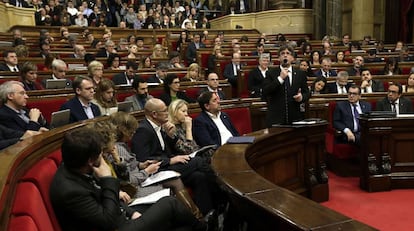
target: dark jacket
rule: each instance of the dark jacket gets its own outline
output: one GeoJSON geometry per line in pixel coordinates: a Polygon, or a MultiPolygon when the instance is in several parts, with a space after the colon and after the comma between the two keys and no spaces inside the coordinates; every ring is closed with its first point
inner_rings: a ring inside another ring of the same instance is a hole
{"type": "MultiPolygon", "coordinates": [[[[30,120],[28,124],[21,118],[19,116],[14,110],[7,106],[4,105],[0,107],[0,124],[9,128],[12,129],[25,132],[26,130],[30,130],[37,131],[43,126],[46,127],[48,126],[46,120],[45,120],[42,115],[37,122],[31,121],[30,120]]],[[[27,110],[25,116],[29,119],[29,115],[27,110]]]]}
{"type": "MultiPolygon", "coordinates": [[[[70,109],[70,121],[71,123],[80,121],[85,120],[89,119],[88,118],[79,99],[75,96],[61,106],[60,110],[70,109]]],[[[92,103],[91,102],[91,106],[94,117],[97,117],[101,115],[101,114],[100,110],[98,106],[92,103]]]]}
{"type": "MultiPolygon", "coordinates": [[[[400,97],[398,106],[399,108],[399,114],[408,114],[413,113],[413,108],[412,101],[409,99],[402,97],[400,97]]],[[[387,97],[384,98],[376,103],[376,110],[379,111],[392,111],[391,104],[387,97]]]]}

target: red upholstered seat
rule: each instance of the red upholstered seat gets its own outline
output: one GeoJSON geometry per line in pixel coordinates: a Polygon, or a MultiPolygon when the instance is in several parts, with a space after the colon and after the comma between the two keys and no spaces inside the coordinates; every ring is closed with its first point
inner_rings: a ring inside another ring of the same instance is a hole
{"type": "Polygon", "coordinates": [[[10,223],[8,229],[10,231],[39,231],[39,230],[34,221],[30,216],[24,215],[22,216],[18,216],[11,218],[10,223]]]}
{"type": "Polygon", "coordinates": [[[55,231],[60,230],[60,228],[50,201],[49,192],[49,188],[52,181],[54,175],[57,170],[57,165],[55,160],[49,158],[45,158],[36,163],[22,178],[22,181],[29,182],[33,183],[39,191],[43,202],[55,231]]]}
{"type": "Polygon", "coordinates": [[[59,166],[62,161],[62,156],[61,151],[62,150],[58,149],[56,150],[50,154],[49,154],[47,158],[52,159],[54,161],[55,161],[56,166],[59,166]]]}
{"type": "MultiPolygon", "coordinates": [[[[26,216],[31,217],[37,228],[37,230],[44,231],[54,230],[52,223],[44,203],[41,195],[36,185],[30,182],[22,182],[18,184],[15,196],[15,200],[13,204],[12,213],[15,216],[26,216]]],[[[25,230],[24,228],[20,230],[25,230]]],[[[32,226],[28,227],[31,228],[32,226]]],[[[30,223],[27,224],[30,225],[30,223]]]]}
{"type": "Polygon", "coordinates": [[[237,130],[240,134],[241,135],[246,134],[252,132],[251,122],[250,109],[246,107],[243,107],[239,108],[223,109],[223,111],[227,113],[229,116],[233,124],[237,130]]]}
{"type": "Polygon", "coordinates": [[[54,112],[59,111],[60,107],[67,101],[66,95],[62,97],[44,98],[32,99],[28,101],[27,106],[29,108],[38,108],[42,113],[42,114],[49,124],[51,120],[51,114],[54,112]]]}

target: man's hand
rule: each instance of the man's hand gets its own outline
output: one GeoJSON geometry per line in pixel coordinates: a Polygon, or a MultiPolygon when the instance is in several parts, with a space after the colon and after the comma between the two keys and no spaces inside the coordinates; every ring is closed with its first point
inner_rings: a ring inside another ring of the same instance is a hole
{"type": "Polygon", "coordinates": [[[301,93],[301,88],[299,88],[297,94],[292,97],[294,98],[296,102],[301,102],[303,98],[302,94],[301,93]]]}
{"type": "Polygon", "coordinates": [[[349,142],[355,142],[355,136],[351,130],[349,130],[345,133],[349,142]]]}
{"type": "Polygon", "coordinates": [[[362,89],[370,86],[369,82],[367,80],[363,80],[365,81],[362,81],[361,86],[362,89]]]}
{"type": "Polygon", "coordinates": [[[288,69],[282,68],[284,69],[281,69],[280,76],[284,81],[288,76],[288,72],[289,74],[288,69]]]}
{"type": "MultiPolygon", "coordinates": [[[[96,176],[99,177],[104,177],[111,176],[111,170],[110,168],[104,159],[102,155],[100,155],[99,159],[99,166],[92,165],[93,170],[96,176]]],[[[97,163],[98,161],[98,160],[96,161],[97,163]]]]}
{"type": "Polygon", "coordinates": [[[134,212],[131,217],[131,220],[137,219],[141,217],[142,214],[138,212],[134,212]]]}
{"type": "Polygon", "coordinates": [[[170,122],[167,122],[162,125],[163,130],[166,132],[169,137],[174,138],[176,132],[176,128],[174,124],[170,122]]]}
{"type": "Polygon", "coordinates": [[[189,155],[179,155],[172,157],[170,160],[170,165],[176,164],[177,163],[181,163],[186,164],[191,159],[189,155]]]}
{"type": "Polygon", "coordinates": [[[119,199],[123,201],[127,204],[130,203],[131,199],[129,195],[125,192],[121,190],[119,192],[119,199]]]}
{"type": "Polygon", "coordinates": [[[27,130],[20,139],[25,139],[32,136],[40,134],[41,133],[37,131],[27,130]]]}
{"type": "Polygon", "coordinates": [[[31,108],[33,109],[30,109],[29,113],[29,117],[31,121],[33,121],[37,122],[41,114],[40,110],[36,108],[31,108]]]}
{"type": "Polygon", "coordinates": [[[39,130],[39,132],[44,132],[49,131],[49,129],[44,127],[41,127],[39,130]]]}

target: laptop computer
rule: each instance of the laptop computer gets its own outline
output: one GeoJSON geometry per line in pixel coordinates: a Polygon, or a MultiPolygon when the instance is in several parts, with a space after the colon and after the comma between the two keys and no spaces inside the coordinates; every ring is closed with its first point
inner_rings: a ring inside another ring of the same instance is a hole
{"type": "Polygon", "coordinates": [[[129,112],[131,111],[132,106],[132,102],[130,101],[125,101],[123,102],[119,102],[117,103],[118,111],[129,112]]]}
{"type": "Polygon", "coordinates": [[[60,110],[62,111],[53,112],[51,115],[51,121],[50,126],[51,128],[55,128],[69,124],[70,116],[70,109],[60,110]]]}
{"type": "Polygon", "coordinates": [[[66,88],[67,84],[66,85],[67,81],[66,79],[47,79],[46,82],[46,89],[62,89],[66,88]]]}

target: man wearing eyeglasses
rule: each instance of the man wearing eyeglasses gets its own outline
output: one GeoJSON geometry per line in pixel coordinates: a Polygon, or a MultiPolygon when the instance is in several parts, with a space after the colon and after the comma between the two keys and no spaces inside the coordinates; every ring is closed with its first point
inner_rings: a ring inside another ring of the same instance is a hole
{"type": "Polygon", "coordinates": [[[402,114],[408,114],[413,113],[413,108],[411,100],[408,99],[404,97],[402,97],[402,86],[397,83],[393,83],[389,85],[387,96],[381,100],[377,102],[376,106],[376,110],[379,111],[392,111],[396,113],[397,115],[402,114]]]}
{"type": "Polygon", "coordinates": [[[275,68],[271,68],[266,72],[266,76],[263,85],[263,97],[267,102],[268,107],[267,118],[267,126],[270,127],[274,124],[290,124],[295,121],[299,121],[305,119],[305,104],[309,99],[310,95],[308,86],[306,73],[292,66],[291,63],[295,60],[294,55],[294,51],[292,47],[283,45],[279,48],[279,57],[281,65],[275,68]]]}
{"type": "Polygon", "coordinates": [[[218,96],[220,100],[224,100],[225,98],[225,94],[221,89],[219,86],[219,78],[217,74],[213,72],[209,74],[206,81],[207,85],[207,87],[200,90],[198,94],[198,96],[207,91],[208,91],[212,92],[218,96]]]}
{"type": "Polygon", "coordinates": [[[352,85],[348,90],[348,101],[343,101],[337,102],[334,112],[333,119],[333,124],[334,128],[342,132],[343,136],[338,138],[336,142],[343,143],[353,143],[359,146],[360,138],[360,134],[359,115],[371,111],[371,104],[364,101],[360,101],[361,95],[361,88],[357,85],[352,85]]]}

